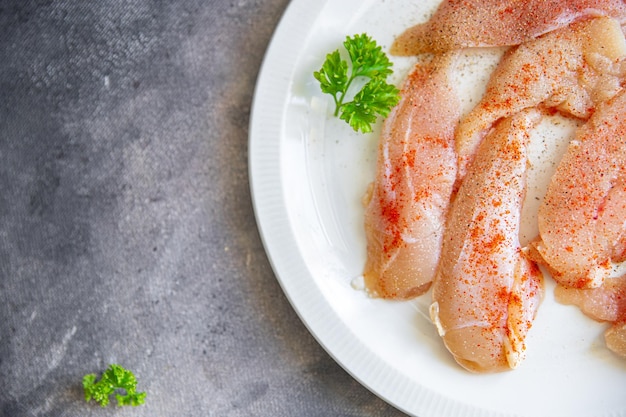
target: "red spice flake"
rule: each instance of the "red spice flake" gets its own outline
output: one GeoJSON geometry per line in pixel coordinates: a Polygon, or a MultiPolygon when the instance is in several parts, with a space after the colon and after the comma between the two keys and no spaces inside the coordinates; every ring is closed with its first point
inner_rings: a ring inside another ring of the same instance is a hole
{"type": "Polygon", "coordinates": [[[512,292],[509,300],[509,304],[512,304],[516,306],[523,306],[523,301],[519,294],[513,293],[512,292]]]}
{"type": "Polygon", "coordinates": [[[573,288],[583,289],[584,288],[587,286],[589,280],[586,278],[580,278],[576,280],[572,285],[573,288]]]}
{"type": "Polygon", "coordinates": [[[509,14],[513,14],[514,12],[514,8],[511,6],[509,6],[499,12],[502,15],[509,14]]]}
{"type": "Polygon", "coordinates": [[[402,239],[400,230],[401,216],[400,212],[395,201],[387,201],[383,198],[380,198],[379,203],[381,210],[381,215],[387,224],[387,232],[388,236],[391,236],[391,240],[385,238],[385,242],[383,246],[383,251],[388,257],[390,251],[400,246],[402,239]]]}
{"type": "Polygon", "coordinates": [[[379,202],[381,209],[383,218],[390,224],[397,225],[400,219],[400,211],[394,202],[387,203],[382,197],[379,202]]]}
{"type": "Polygon", "coordinates": [[[416,151],[415,149],[411,149],[411,150],[407,152],[403,155],[405,155],[406,166],[407,164],[410,168],[414,168],[415,167],[416,155],[416,151]]]}
{"type": "Polygon", "coordinates": [[[424,199],[428,199],[432,194],[431,190],[426,188],[417,190],[416,191],[414,199],[415,202],[418,202],[424,199]]]}
{"type": "Polygon", "coordinates": [[[471,228],[469,232],[473,241],[478,241],[478,239],[480,239],[484,233],[484,229],[478,226],[474,226],[476,227],[471,228]]]}
{"type": "Polygon", "coordinates": [[[492,251],[494,251],[500,247],[502,243],[506,240],[505,236],[501,233],[496,233],[489,241],[485,241],[485,245],[487,249],[488,248],[492,251]]]}
{"type": "Polygon", "coordinates": [[[390,243],[386,241],[383,247],[383,252],[389,260],[391,257],[391,251],[395,249],[400,247],[402,241],[402,237],[400,232],[398,230],[394,230],[392,234],[392,239],[390,243]]]}

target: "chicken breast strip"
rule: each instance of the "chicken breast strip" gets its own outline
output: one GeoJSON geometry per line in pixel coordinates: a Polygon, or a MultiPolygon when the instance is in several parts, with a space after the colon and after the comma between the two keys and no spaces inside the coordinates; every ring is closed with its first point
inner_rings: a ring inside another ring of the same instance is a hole
{"type": "Polygon", "coordinates": [[[624,260],[624,249],[626,245],[626,134],[626,91],[622,91],[612,99],[600,105],[589,121],[578,129],[575,138],[570,144],[553,177],[538,212],[539,239],[534,245],[542,260],[549,268],[555,280],[564,286],[576,288],[599,288],[612,271],[612,262],[624,260]]]}
{"type": "Polygon", "coordinates": [[[463,177],[481,141],[497,120],[514,114],[524,109],[538,106],[553,109],[567,115],[586,120],[597,104],[606,100],[617,93],[626,70],[626,40],[618,22],[610,18],[596,18],[583,21],[550,33],[511,50],[504,56],[491,77],[481,101],[462,120],[456,134],[456,149],[459,156],[459,178],[463,177]]]}
{"type": "Polygon", "coordinates": [[[391,299],[408,299],[424,293],[430,287],[439,259],[442,237],[452,189],[456,176],[456,155],[454,149],[454,130],[460,118],[459,100],[448,76],[458,55],[450,54],[436,57],[429,62],[417,64],[402,86],[401,100],[385,121],[379,146],[376,178],[365,198],[365,226],[367,241],[367,259],[364,272],[366,288],[373,296],[391,299]]]}
{"type": "Polygon", "coordinates": [[[501,46],[517,45],[586,17],[607,16],[615,18],[623,23],[626,19],[626,4],[621,0],[443,0],[430,20],[405,30],[392,44],[391,53],[400,56],[418,55],[424,53],[437,53],[470,47],[501,46]]]}
{"type": "Polygon", "coordinates": [[[559,285],[555,291],[555,296],[558,301],[564,304],[570,304],[578,306],[584,314],[597,321],[612,323],[605,333],[605,340],[608,348],[612,351],[621,356],[626,358],[626,275],[621,276],[607,279],[600,288],[586,289],[570,288],[559,285]]]}
{"type": "Polygon", "coordinates": [[[525,193],[529,132],[540,120],[539,112],[528,110],[498,123],[480,146],[475,163],[471,167],[452,204],[448,223],[444,238],[440,267],[433,285],[433,303],[431,307],[431,316],[446,346],[460,365],[473,372],[494,372],[515,368],[523,360],[526,348],[525,339],[533,321],[543,293],[542,276],[534,262],[529,260],[519,242],[520,216],[525,193]]]}

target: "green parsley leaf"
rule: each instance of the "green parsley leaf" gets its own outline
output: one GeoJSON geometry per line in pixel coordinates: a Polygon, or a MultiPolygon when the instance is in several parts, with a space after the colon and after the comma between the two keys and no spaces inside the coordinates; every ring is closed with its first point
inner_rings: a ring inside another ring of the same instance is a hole
{"type": "Polygon", "coordinates": [[[391,107],[395,106],[399,100],[398,94],[398,90],[392,85],[387,84],[383,79],[378,78],[374,78],[367,83],[355,96],[352,102],[344,104],[342,113],[340,117],[351,125],[355,131],[359,130],[364,133],[368,133],[372,131],[371,125],[375,123],[377,115],[385,117],[389,114],[391,107]]]}
{"type": "Polygon", "coordinates": [[[335,104],[334,115],[345,121],[356,131],[367,133],[372,131],[372,126],[376,121],[378,116],[386,117],[399,100],[399,89],[385,81],[392,72],[392,64],[380,46],[366,34],[358,34],[351,37],[347,37],[343,44],[349,56],[351,65],[341,57],[339,50],[328,54],[322,68],[314,73],[314,78],[319,81],[322,92],[333,96],[335,104]],[[353,81],[358,78],[370,78],[358,92],[349,91],[353,81]],[[348,101],[348,92],[353,95],[352,100],[348,101]]]}
{"type": "Polygon", "coordinates": [[[109,399],[110,395],[115,394],[119,406],[128,405],[137,406],[143,404],[146,396],[146,392],[136,392],[137,381],[133,373],[119,365],[111,364],[101,377],[100,381],[96,382],[96,374],[88,374],[83,377],[83,386],[85,395],[85,399],[88,403],[92,399],[99,403],[102,407],[106,407],[109,403],[109,399]],[[124,390],[126,394],[115,393],[116,390],[124,390]]]}
{"type": "Polygon", "coordinates": [[[320,70],[314,73],[314,77],[320,82],[322,92],[332,95],[338,105],[339,95],[347,89],[348,79],[348,65],[346,61],[342,60],[339,51],[337,50],[332,53],[328,54],[325,62],[320,70]]]}
{"type": "Polygon", "coordinates": [[[386,77],[393,72],[391,69],[392,65],[387,56],[383,51],[381,47],[377,45],[375,41],[370,38],[365,34],[356,35],[352,38],[348,37],[344,43],[344,46],[348,52],[352,63],[354,76],[364,76],[372,78],[379,77],[386,77]]]}

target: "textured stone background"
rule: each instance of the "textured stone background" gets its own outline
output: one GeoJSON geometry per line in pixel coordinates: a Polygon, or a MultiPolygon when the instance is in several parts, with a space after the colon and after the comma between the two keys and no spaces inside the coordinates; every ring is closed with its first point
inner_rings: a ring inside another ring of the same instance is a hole
{"type": "Polygon", "coordinates": [[[66,0],[0,1],[0,416],[392,416],[401,414],[362,387],[326,354],[298,319],[276,281],[258,235],[252,209],[247,170],[247,140],[250,105],[258,70],[275,26],[288,4],[288,0],[187,0],[177,1],[121,0],[75,1],[66,0]],[[120,410],[85,403],[80,383],[84,373],[100,373],[112,361],[134,370],[148,397],[145,406],[120,410]]]}

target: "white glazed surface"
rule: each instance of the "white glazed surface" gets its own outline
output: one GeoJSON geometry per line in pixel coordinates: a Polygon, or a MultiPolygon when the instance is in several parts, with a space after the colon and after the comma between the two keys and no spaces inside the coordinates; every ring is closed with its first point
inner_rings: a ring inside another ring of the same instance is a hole
{"type": "MultiPolygon", "coordinates": [[[[327,53],[340,47],[346,36],[366,32],[387,50],[395,36],[411,25],[427,19],[439,1],[364,1],[354,0],[309,2],[305,0],[292,1],[270,45],[257,86],[250,135],[250,172],[256,214],[264,243],[277,276],[290,301],[313,335],[348,372],[379,396],[409,414],[422,417],[453,416],[595,417],[606,416],[626,416],[626,397],[622,394],[626,381],[626,364],[606,349],[603,336],[605,326],[585,318],[576,308],[554,302],[552,281],[547,278],[546,295],[529,338],[527,358],[516,371],[489,375],[473,375],[460,368],[448,354],[428,317],[429,294],[405,303],[372,299],[357,288],[365,259],[362,196],[373,177],[380,124],[372,135],[357,134],[344,122],[331,117],[332,98],[321,93],[312,73],[320,67],[327,53]]],[[[550,176],[576,125],[557,116],[544,120],[531,142],[531,167],[521,237],[522,245],[536,235],[536,212],[550,176]]],[[[488,49],[465,53],[456,73],[466,112],[475,104],[502,50],[488,49]]],[[[393,82],[399,85],[415,59],[391,57],[394,64],[393,82]]]]}

